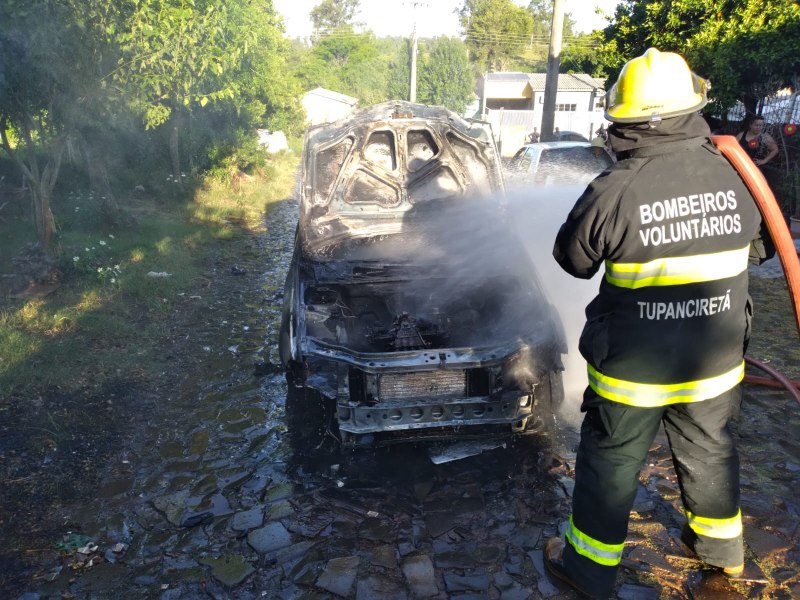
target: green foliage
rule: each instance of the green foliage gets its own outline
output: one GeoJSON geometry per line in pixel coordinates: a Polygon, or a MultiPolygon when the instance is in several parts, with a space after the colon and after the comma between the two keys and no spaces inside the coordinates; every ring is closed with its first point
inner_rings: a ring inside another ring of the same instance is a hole
{"type": "Polygon", "coordinates": [[[459,10],[461,24],[472,59],[477,65],[480,72],[502,70],[523,52],[533,32],[533,17],[529,11],[516,5],[512,0],[464,0],[464,4],[459,10]]]}
{"type": "Polygon", "coordinates": [[[354,25],[353,19],[359,8],[360,0],[322,0],[319,4],[312,9],[309,16],[313,24],[313,27],[316,32],[333,30],[345,25],[354,25]]]}
{"type": "MultiPolygon", "coordinates": [[[[127,229],[110,234],[91,212],[98,209],[86,190],[74,195],[63,209],[78,207],[80,216],[62,236],[63,253],[60,267],[64,276],[60,288],[44,298],[18,299],[7,297],[5,288],[0,313],[0,398],[29,397],[57,384],[64,391],[103,387],[104,383],[119,376],[151,378],[164,371],[163,353],[155,350],[171,343],[174,322],[186,309],[199,311],[209,283],[207,272],[210,257],[219,250],[218,240],[233,238],[242,227],[261,227],[266,204],[292,196],[298,157],[288,154],[268,158],[261,177],[255,177],[241,193],[232,193],[231,189],[211,182],[190,203],[153,202],[148,198],[127,198],[127,207],[137,218],[127,229]]],[[[0,221],[0,250],[6,251],[5,241],[17,228],[17,223],[0,221]]]]}
{"type": "Polygon", "coordinates": [[[345,25],[321,37],[305,57],[297,72],[306,89],[322,87],[358,98],[362,104],[369,105],[386,100],[388,76],[387,70],[388,58],[380,52],[379,47],[372,33],[356,33],[349,25],[345,25]]]}
{"type": "Polygon", "coordinates": [[[106,113],[108,91],[100,85],[101,70],[105,63],[97,49],[100,44],[95,21],[96,12],[93,1],[81,7],[69,0],[9,0],[0,5],[0,153],[13,160],[21,174],[30,182],[34,225],[40,244],[49,249],[56,234],[56,225],[50,206],[51,196],[57,182],[65,152],[70,157],[78,155],[80,145],[80,132],[96,124],[99,116],[106,113]]]}
{"type": "Polygon", "coordinates": [[[466,46],[462,41],[456,38],[440,37],[423,46],[422,58],[418,67],[418,86],[417,97],[418,101],[428,104],[444,106],[462,114],[473,98],[475,82],[466,46]]]}
{"type": "Polygon", "coordinates": [[[157,127],[165,123],[175,109],[182,107],[205,106],[210,101],[233,100],[238,92],[236,82],[226,75],[238,67],[244,54],[256,40],[256,33],[239,20],[256,16],[245,3],[233,3],[228,6],[220,6],[213,2],[186,2],[182,0],[145,0],[135,4],[130,15],[116,34],[122,55],[114,75],[116,81],[135,94],[135,105],[142,111],[147,128],[157,127]]]}
{"type": "Polygon", "coordinates": [[[401,99],[405,100],[409,98],[410,90],[410,40],[404,39],[394,47],[394,52],[388,53],[387,64],[388,77],[387,82],[387,99],[401,99]]]}
{"type": "Polygon", "coordinates": [[[560,73],[586,73],[595,77],[604,77],[605,69],[599,58],[596,48],[602,44],[600,31],[596,31],[589,34],[579,34],[567,41],[562,50],[560,64],[560,73]]]}
{"type": "MultiPolygon", "coordinates": [[[[594,75],[600,74],[602,67],[598,60],[595,49],[600,44],[594,34],[575,33],[576,22],[570,13],[564,13],[563,18],[562,44],[559,69],[561,73],[588,73],[594,75]]],[[[533,18],[533,29],[529,43],[513,66],[517,70],[532,72],[545,72],[547,68],[551,27],[553,12],[553,0],[531,0],[527,8],[533,18]]]]}
{"type": "Polygon", "coordinates": [[[208,149],[208,163],[207,174],[212,178],[229,184],[233,177],[241,172],[250,173],[265,166],[266,160],[266,153],[263,148],[259,147],[257,137],[253,131],[239,131],[237,136],[226,139],[211,140],[208,149]]]}
{"type": "Polygon", "coordinates": [[[113,248],[115,239],[113,234],[109,234],[105,239],[94,236],[82,236],[83,245],[66,248],[62,256],[61,269],[69,278],[82,277],[88,277],[96,280],[104,285],[119,287],[121,283],[122,268],[119,263],[120,258],[116,254],[113,248]]]}
{"type": "Polygon", "coordinates": [[[297,135],[303,127],[299,82],[288,74],[288,46],[282,34],[282,25],[270,2],[259,0],[139,0],[120,3],[115,0],[9,0],[0,5],[0,153],[12,158],[31,185],[34,209],[33,223],[42,243],[50,244],[57,232],[51,207],[59,202],[53,195],[63,163],[85,169],[92,188],[106,199],[102,218],[113,224],[117,208],[110,186],[128,190],[141,183],[154,190],[146,175],[172,160],[172,176],[185,198],[181,173],[213,168],[213,161],[224,160],[219,148],[242,155],[235,144],[260,126],[297,135]]]}
{"type": "MultiPolygon", "coordinates": [[[[533,18],[533,36],[538,39],[544,38],[549,40],[553,11],[553,0],[531,0],[528,6],[528,10],[531,14],[533,18]]],[[[572,17],[570,13],[565,13],[563,20],[563,30],[562,34],[565,39],[575,36],[575,28],[576,22],[572,17]]]]}
{"type": "Polygon", "coordinates": [[[604,42],[601,55],[613,82],[625,61],[642,54],[650,46],[683,54],[693,69],[712,82],[710,110],[723,111],[740,99],[750,111],[754,109],[757,100],[787,85],[796,88],[800,71],[800,55],[797,51],[797,41],[800,37],[800,5],[794,0],[742,0],[737,2],[714,0],[626,0],[618,5],[611,24],[603,32],[604,42]]]}
{"type": "Polygon", "coordinates": [[[132,12],[116,34],[122,55],[113,77],[135,96],[135,104],[140,107],[147,127],[156,127],[165,123],[174,111],[182,107],[204,107],[209,104],[229,104],[240,110],[248,103],[258,98],[264,107],[271,104],[284,109],[297,89],[271,81],[281,80],[287,52],[286,42],[282,39],[280,20],[270,5],[257,0],[239,0],[235,2],[168,0],[145,0],[136,3],[132,12]]]}
{"type": "Polygon", "coordinates": [[[98,197],[92,190],[79,189],[79,182],[74,180],[70,182],[75,189],[70,190],[66,195],[56,194],[56,201],[54,205],[54,211],[63,232],[84,234],[102,229],[104,224],[102,205],[102,198],[98,197]]]}

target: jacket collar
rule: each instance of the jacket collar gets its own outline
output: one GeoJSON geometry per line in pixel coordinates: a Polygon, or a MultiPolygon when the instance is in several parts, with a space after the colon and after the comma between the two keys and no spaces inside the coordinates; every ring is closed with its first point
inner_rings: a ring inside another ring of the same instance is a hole
{"type": "Polygon", "coordinates": [[[655,127],[651,127],[649,123],[620,124],[614,123],[608,129],[610,144],[617,156],[622,159],[632,156],[649,156],[657,154],[664,154],[702,145],[707,142],[711,133],[708,125],[705,120],[696,113],[665,119],[655,127]],[[694,140],[687,146],[688,140],[694,140]]]}

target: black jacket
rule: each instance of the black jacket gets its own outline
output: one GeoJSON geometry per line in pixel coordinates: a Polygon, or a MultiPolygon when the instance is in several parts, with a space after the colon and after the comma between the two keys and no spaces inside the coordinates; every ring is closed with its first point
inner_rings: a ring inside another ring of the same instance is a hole
{"type": "MultiPolygon", "coordinates": [[[[751,242],[760,238],[761,219],[754,201],[740,176],[707,138],[710,133],[705,122],[695,114],[664,120],[655,130],[646,125],[613,125],[608,132],[619,162],[597,177],[580,197],[557,235],[553,255],[564,270],[579,278],[591,278],[604,263],[606,272],[597,296],[586,308],[587,321],[580,340],[580,351],[589,364],[590,384],[594,372],[627,382],[663,386],[714,379],[741,367],[752,311],[748,290],[747,256],[765,258],[762,246],[754,252],[751,242]]],[[[653,405],[705,399],[681,394],[644,402],[653,405]]],[[[591,384],[602,397],[604,392],[591,384]]]]}

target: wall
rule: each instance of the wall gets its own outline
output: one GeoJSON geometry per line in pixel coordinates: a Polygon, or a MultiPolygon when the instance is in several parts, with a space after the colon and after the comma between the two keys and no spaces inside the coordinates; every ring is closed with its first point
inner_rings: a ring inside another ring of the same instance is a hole
{"type": "MultiPolygon", "coordinates": [[[[489,110],[484,118],[492,124],[494,135],[500,148],[501,156],[510,158],[527,140],[527,134],[532,131],[534,126],[541,132],[542,106],[537,102],[537,107],[535,111],[515,110],[489,110]]],[[[566,112],[556,111],[554,121],[554,127],[558,127],[562,131],[574,131],[591,139],[601,124],[607,126],[608,122],[604,119],[602,111],[578,110],[574,112],[566,112]]],[[[585,99],[589,96],[585,93],[580,93],[585,99]]],[[[560,100],[563,95],[559,94],[558,101],[568,103],[560,100]]]]}
{"type": "Polygon", "coordinates": [[[312,125],[335,121],[350,114],[356,107],[352,104],[346,103],[332,98],[310,93],[304,96],[302,101],[307,115],[307,124],[312,125]]]}

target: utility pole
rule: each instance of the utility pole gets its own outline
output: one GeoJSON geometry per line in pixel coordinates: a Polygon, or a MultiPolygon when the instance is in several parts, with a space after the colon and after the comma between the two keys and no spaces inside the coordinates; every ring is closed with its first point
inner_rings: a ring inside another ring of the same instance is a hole
{"type": "Polygon", "coordinates": [[[415,18],[412,33],[410,49],[409,88],[409,102],[416,102],[416,91],[417,69],[417,45],[416,22],[415,18]]]}
{"type": "Polygon", "coordinates": [[[409,102],[416,102],[417,74],[417,49],[416,10],[418,6],[427,6],[427,2],[423,2],[418,0],[410,0],[403,4],[411,4],[413,24],[411,38],[409,62],[409,102]]]}
{"type": "Polygon", "coordinates": [[[564,13],[563,6],[563,0],[553,0],[553,13],[552,17],[547,70],[543,106],[543,113],[540,136],[542,141],[551,141],[553,136],[554,119],[560,64],[560,57],[562,42],[564,13]]]}

